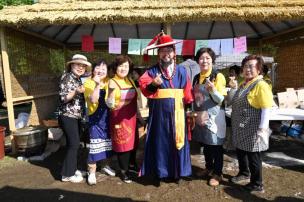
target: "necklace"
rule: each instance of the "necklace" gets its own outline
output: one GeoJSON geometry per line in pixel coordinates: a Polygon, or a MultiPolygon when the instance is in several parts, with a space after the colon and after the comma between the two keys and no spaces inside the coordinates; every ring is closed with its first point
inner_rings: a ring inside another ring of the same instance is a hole
{"type": "Polygon", "coordinates": [[[173,72],[172,73],[171,77],[169,77],[169,75],[165,72],[164,72],[162,67],[160,63],[159,64],[159,68],[163,77],[168,80],[172,80],[172,79],[174,76],[176,72],[176,64],[174,64],[173,72]]]}

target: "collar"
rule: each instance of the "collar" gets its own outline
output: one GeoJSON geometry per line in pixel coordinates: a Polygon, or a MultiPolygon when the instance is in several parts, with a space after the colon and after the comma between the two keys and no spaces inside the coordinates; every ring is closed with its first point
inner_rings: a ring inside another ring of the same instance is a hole
{"type": "Polygon", "coordinates": [[[245,80],[243,84],[244,88],[246,88],[257,80],[260,79],[264,78],[263,77],[262,75],[259,75],[254,78],[246,82],[245,80]]]}

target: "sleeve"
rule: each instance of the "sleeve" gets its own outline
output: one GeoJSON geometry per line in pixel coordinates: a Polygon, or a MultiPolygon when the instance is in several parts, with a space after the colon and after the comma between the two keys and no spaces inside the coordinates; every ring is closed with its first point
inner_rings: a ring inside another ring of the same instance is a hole
{"type": "Polygon", "coordinates": [[[271,108],[273,103],[273,97],[272,92],[269,86],[265,81],[262,81],[258,83],[257,88],[257,93],[256,97],[258,102],[258,108],[262,109],[267,108],[271,108]]]}
{"type": "Polygon", "coordinates": [[[218,73],[215,80],[215,85],[216,89],[219,93],[220,94],[224,96],[228,95],[227,94],[226,85],[226,80],[223,74],[222,73],[218,73]]]}
{"type": "Polygon", "coordinates": [[[270,116],[271,109],[267,108],[268,109],[262,109],[261,116],[261,121],[259,125],[259,129],[260,128],[266,129],[269,128],[269,124],[270,116]]]}
{"type": "Polygon", "coordinates": [[[93,93],[95,86],[92,82],[92,81],[91,79],[87,79],[84,84],[85,92],[84,91],[84,96],[86,101],[89,102],[90,98],[89,100],[89,96],[93,93]]]}
{"type": "Polygon", "coordinates": [[[189,104],[189,103],[193,102],[193,98],[192,87],[190,79],[188,75],[187,74],[187,79],[186,84],[184,88],[184,100],[185,104],[189,104]]]}
{"type": "Polygon", "coordinates": [[[149,74],[147,70],[139,79],[139,84],[141,91],[145,96],[149,98],[149,97],[153,97],[153,96],[156,92],[158,88],[159,87],[157,87],[153,85],[152,84],[153,79],[149,74]]]}
{"type": "Polygon", "coordinates": [[[68,93],[75,89],[71,83],[71,78],[66,74],[64,75],[63,75],[60,81],[59,86],[59,96],[61,101],[64,102],[68,93]]]}

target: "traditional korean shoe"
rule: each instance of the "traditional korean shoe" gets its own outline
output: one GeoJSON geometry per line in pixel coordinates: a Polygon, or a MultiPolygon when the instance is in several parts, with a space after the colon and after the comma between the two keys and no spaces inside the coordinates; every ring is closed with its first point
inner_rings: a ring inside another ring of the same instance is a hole
{"type": "Polygon", "coordinates": [[[220,176],[213,174],[215,175],[212,175],[211,179],[209,181],[209,185],[213,187],[218,186],[219,185],[221,180],[222,180],[222,176],[220,176]]]}

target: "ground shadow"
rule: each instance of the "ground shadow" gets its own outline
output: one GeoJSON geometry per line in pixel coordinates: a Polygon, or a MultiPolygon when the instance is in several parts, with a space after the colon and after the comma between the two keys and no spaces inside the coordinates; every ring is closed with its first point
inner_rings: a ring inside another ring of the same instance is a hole
{"type": "Polygon", "coordinates": [[[0,196],[1,202],[5,202],[34,201],[42,201],[46,202],[51,201],[63,201],[61,202],[70,201],[95,201],[102,202],[100,201],[107,202],[131,202],[136,201],[129,198],[122,198],[109,196],[92,194],[86,193],[82,193],[69,191],[58,189],[22,189],[10,186],[6,186],[0,189],[0,196]]]}

